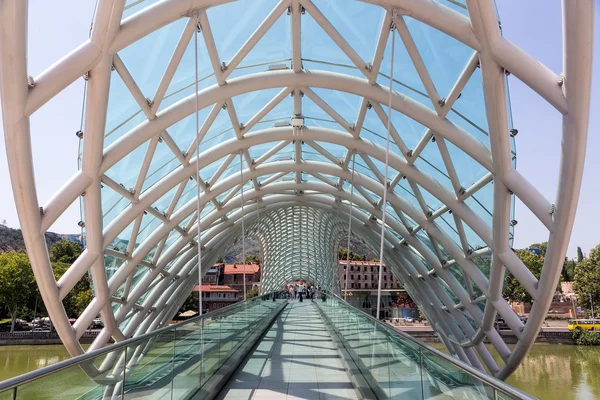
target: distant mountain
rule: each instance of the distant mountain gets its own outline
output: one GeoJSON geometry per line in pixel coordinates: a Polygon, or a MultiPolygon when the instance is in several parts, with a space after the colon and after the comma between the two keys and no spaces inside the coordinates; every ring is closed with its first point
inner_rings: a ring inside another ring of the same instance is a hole
{"type": "MultiPolygon", "coordinates": [[[[350,248],[353,253],[363,256],[369,261],[378,258],[378,254],[372,251],[365,241],[355,236],[351,236],[350,248]]],[[[232,263],[241,262],[242,258],[242,245],[241,241],[236,242],[222,257],[225,263],[232,263]]],[[[246,239],[245,248],[245,253],[246,257],[252,255],[259,255],[260,251],[260,244],[258,240],[250,237],[246,239]]],[[[347,248],[347,237],[343,237],[340,241],[339,247],[347,248]]]]}
{"type": "MultiPolygon", "coordinates": [[[[5,252],[13,250],[18,251],[26,251],[21,230],[19,229],[14,229],[0,224],[0,252],[5,252]]],[[[64,235],[49,232],[45,234],[48,249],[55,243],[64,240],[64,235]]]]}
{"type": "MultiPolygon", "coordinates": [[[[376,258],[379,258],[379,254],[373,251],[365,241],[357,236],[351,235],[350,245],[350,249],[352,253],[365,257],[365,260],[370,261],[376,258]]],[[[347,248],[347,235],[340,240],[339,247],[343,248],[347,248]]]]}
{"type": "MultiPolygon", "coordinates": [[[[22,235],[21,230],[0,225],[0,252],[4,252],[13,250],[18,251],[26,251],[22,235]]],[[[371,260],[378,257],[363,240],[355,236],[351,236],[351,243],[350,247],[352,252],[359,255],[365,256],[366,260],[371,260]]],[[[222,257],[226,263],[233,263],[241,261],[242,251],[242,246],[241,241],[237,241],[222,257]]],[[[49,249],[55,243],[64,240],[76,240],[78,235],[67,235],[48,232],[46,235],[46,242],[49,249]]],[[[245,252],[246,256],[253,255],[259,255],[260,251],[260,244],[258,240],[253,238],[246,238],[245,252]]],[[[346,248],[347,244],[347,239],[343,237],[340,241],[340,247],[346,248]]]]}
{"type": "MultiPolygon", "coordinates": [[[[243,242],[239,241],[233,245],[222,257],[225,263],[238,263],[242,261],[242,243],[243,242]]],[[[250,255],[259,255],[260,251],[260,244],[258,240],[254,238],[247,238],[245,241],[245,253],[246,257],[250,255]]]]}

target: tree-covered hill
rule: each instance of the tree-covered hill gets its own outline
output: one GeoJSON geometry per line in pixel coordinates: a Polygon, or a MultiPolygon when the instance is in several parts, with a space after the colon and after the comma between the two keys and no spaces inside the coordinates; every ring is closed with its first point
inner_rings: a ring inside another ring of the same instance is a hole
{"type": "MultiPolygon", "coordinates": [[[[14,229],[0,224],[0,252],[7,252],[12,250],[19,251],[26,251],[25,246],[22,234],[20,229],[14,229]]],[[[46,242],[49,249],[53,244],[62,240],[60,235],[49,231],[46,235],[46,242]]]]}
{"type": "MultiPolygon", "coordinates": [[[[352,253],[362,257],[368,261],[378,258],[378,255],[367,245],[365,241],[353,235],[351,236],[350,247],[352,253]]],[[[225,263],[232,263],[241,262],[242,258],[242,246],[241,241],[238,241],[221,257],[225,263]]],[[[258,256],[260,252],[260,244],[258,240],[252,237],[247,237],[245,245],[245,253],[246,257],[251,256],[258,256]]],[[[340,241],[339,247],[345,249],[347,246],[347,237],[343,237],[340,241]]]]}

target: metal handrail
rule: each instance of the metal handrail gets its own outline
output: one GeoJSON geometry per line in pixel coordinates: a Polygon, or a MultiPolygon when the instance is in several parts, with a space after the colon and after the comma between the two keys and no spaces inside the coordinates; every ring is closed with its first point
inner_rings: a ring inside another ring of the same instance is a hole
{"type": "Polygon", "coordinates": [[[136,343],[146,341],[163,333],[194,322],[210,318],[214,316],[239,307],[243,304],[249,304],[263,298],[270,298],[275,292],[259,296],[212,311],[202,315],[197,316],[173,325],[167,326],[145,334],[128,339],[94,351],[71,358],[49,366],[14,377],[4,381],[0,382],[0,393],[9,390],[76,365],[79,365],[87,361],[112,352],[121,348],[129,346],[136,343]]]}
{"type": "Polygon", "coordinates": [[[382,322],[361,310],[352,306],[337,295],[327,290],[323,290],[327,295],[337,299],[340,303],[370,320],[394,334],[403,337],[403,338],[432,353],[462,370],[469,375],[479,380],[495,389],[519,399],[532,400],[536,400],[536,398],[520,390],[509,385],[503,381],[484,373],[461,361],[415,338],[404,332],[395,329],[382,322]]]}

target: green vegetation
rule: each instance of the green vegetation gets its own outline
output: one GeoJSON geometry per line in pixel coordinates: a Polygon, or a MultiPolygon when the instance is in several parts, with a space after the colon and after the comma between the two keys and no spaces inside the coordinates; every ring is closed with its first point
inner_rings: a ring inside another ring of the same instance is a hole
{"type": "Polygon", "coordinates": [[[197,312],[199,308],[199,292],[195,291],[192,291],[183,304],[179,310],[178,313],[184,312],[192,310],[197,312]]]}
{"type": "MultiPolygon", "coordinates": [[[[519,302],[531,302],[532,300],[530,295],[516,278],[511,274],[509,274],[506,281],[504,296],[507,300],[519,302]]],[[[515,252],[524,264],[532,273],[535,277],[539,279],[542,270],[544,259],[543,255],[538,255],[532,252],[528,249],[515,250],[515,252]]]]}
{"type": "Polygon", "coordinates": [[[7,313],[11,319],[11,333],[14,329],[19,307],[26,303],[30,295],[31,290],[35,287],[35,281],[29,260],[26,254],[13,251],[5,253],[0,253],[0,304],[3,309],[2,312],[7,313]]]}
{"type": "MultiPolygon", "coordinates": [[[[20,229],[14,229],[0,224],[0,252],[8,252],[10,251],[25,252],[25,246],[22,234],[20,229]]],[[[62,240],[60,236],[55,233],[49,232],[45,234],[47,247],[50,248],[56,243],[62,240]]]]}
{"type": "MultiPolygon", "coordinates": [[[[565,258],[557,291],[561,291],[560,282],[574,282],[574,290],[578,297],[580,305],[585,306],[589,306],[589,294],[592,293],[594,302],[600,301],[600,250],[594,249],[596,260],[584,257],[580,247],[578,247],[578,255],[577,260],[565,258]],[[576,276],[579,269],[579,278],[576,276]]],[[[540,277],[548,244],[547,242],[533,244],[525,249],[515,250],[515,253],[536,278],[540,277]]],[[[520,302],[532,302],[531,297],[517,280],[510,273],[507,275],[504,296],[506,300],[520,302]]]]}
{"type": "Polygon", "coordinates": [[[74,263],[79,256],[83,250],[81,244],[74,242],[65,241],[61,241],[53,245],[50,249],[50,258],[51,262],[56,263],[70,264],[74,263]]]}
{"type": "Polygon", "coordinates": [[[249,254],[251,255],[247,255],[246,258],[245,263],[248,264],[260,264],[260,260],[258,255],[256,254],[249,254]]]}
{"type": "Polygon", "coordinates": [[[259,295],[259,290],[257,287],[253,287],[251,290],[247,291],[246,295],[246,299],[249,299],[255,297],[259,295]]]}
{"type": "Polygon", "coordinates": [[[578,304],[587,308],[590,308],[590,300],[592,300],[595,306],[600,304],[600,244],[590,251],[589,257],[583,259],[575,265],[575,269],[574,290],[578,297],[578,304]]]}
{"type": "MultiPolygon", "coordinates": [[[[21,318],[31,320],[35,314],[42,316],[47,314],[36,283],[28,256],[23,252],[13,250],[8,252],[0,252],[0,320],[9,317],[11,322],[11,331],[14,331],[16,319],[21,318]]],[[[73,262],[78,258],[82,251],[82,246],[78,243],[58,241],[50,249],[50,259],[56,281],[65,273],[73,262]]],[[[67,316],[72,317],[78,316],[91,301],[93,297],[90,283],[87,275],[84,275],[69,294],[64,298],[63,303],[67,316]]]]}
{"type": "MultiPolygon", "coordinates": [[[[346,248],[340,247],[338,251],[338,259],[341,260],[347,260],[348,258],[348,249],[346,248]]],[[[357,254],[352,251],[350,251],[350,260],[355,261],[366,261],[366,256],[357,254]]]]}
{"type": "Polygon", "coordinates": [[[576,345],[587,346],[595,346],[600,345],[600,337],[599,333],[591,331],[586,330],[578,326],[572,333],[572,337],[576,345]]]}

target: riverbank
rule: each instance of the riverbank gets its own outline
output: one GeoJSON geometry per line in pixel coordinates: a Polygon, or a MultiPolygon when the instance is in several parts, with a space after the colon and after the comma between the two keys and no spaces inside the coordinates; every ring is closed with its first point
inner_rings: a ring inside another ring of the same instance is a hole
{"type": "MultiPolygon", "coordinates": [[[[565,327],[559,326],[551,326],[543,328],[539,333],[535,343],[556,344],[574,345],[571,332],[567,329],[565,324],[565,327]]],[[[396,330],[407,333],[416,338],[425,342],[434,343],[439,343],[440,339],[430,326],[419,325],[403,326],[393,326],[396,330]]],[[[517,338],[510,330],[501,330],[500,333],[504,340],[508,344],[517,344],[517,338]]]]}
{"type": "MultiPolygon", "coordinates": [[[[62,345],[62,341],[56,332],[43,332],[21,331],[15,332],[0,332],[0,346],[17,346],[24,345],[22,346],[35,345],[62,345]]],[[[91,344],[99,334],[100,330],[91,330],[85,332],[79,340],[80,344],[91,344]]]]}

